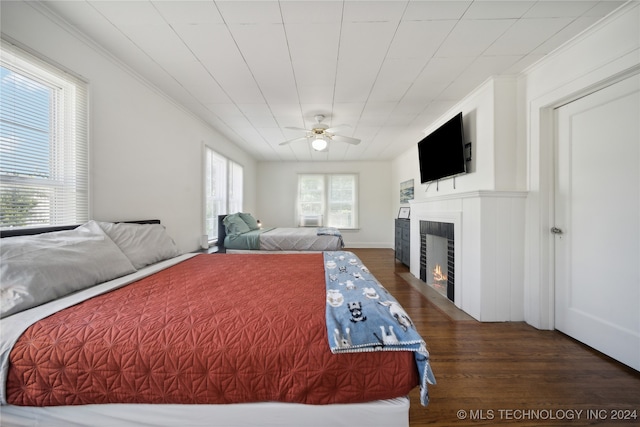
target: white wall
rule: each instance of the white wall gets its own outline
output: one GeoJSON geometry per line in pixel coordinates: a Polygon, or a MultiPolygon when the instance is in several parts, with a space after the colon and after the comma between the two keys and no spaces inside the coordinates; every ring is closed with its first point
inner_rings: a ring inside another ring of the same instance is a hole
{"type": "Polygon", "coordinates": [[[190,251],[197,248],[203,228],[202,202],[203,198],[202,177],[203,142],[244,166],[245,178],[245,210],[252,211],[255,207],[256,161],[210,127],[183,109],[102,52],[102,50],[39,8],[35,8],[24,2],[2,2],[2,33],[39,54],[52,60],[86,79],[90,88],[90,159],[91,217],[100,220],[128,220],[159,218],[182,251],[190,251]]]}
{"type": "MultiPolygon", "coordinates": [[[[470,94],[461,102],[447,112],[437,121],[425,128],[425,135],[429,134],[457,113],[462,111],[465,136],[465,140],[472,143],[472,160],[467,165],[467,174],[442,180],[438,183],[420,184],[417,144],[392,161],[392,182],[398,189],[401,182],[413,179],[415,184],[415,201],[425,200],[431,197],[460,194],[480,190],[497,190],[508,191],[525,189],[525,183],[524,142],[517,138],[517,80],[513,77],[498,77],[489,79],[470,94]]],[[[394,207],[396,211],[400,201],[394,199],[394,207]]]]}
{"type": "Polygon", "coordinates": [[[296,227],[295,208],[297,189],[297,174],[302,173],[356,173],[359,177],[359,230],[343,230],[342,234],[347,247],[393,247],[393,219],[397,214],[397,210],[393,211],[392,205],[389,201],[389,194],[394,194],[395,199],[399,201],[399,187],[393,187],[391,181],[391,162],[361,162],[258,162],[257,199],[257,207],[254,214],[267,227],[279,226],[286,227],[296,227]]]}

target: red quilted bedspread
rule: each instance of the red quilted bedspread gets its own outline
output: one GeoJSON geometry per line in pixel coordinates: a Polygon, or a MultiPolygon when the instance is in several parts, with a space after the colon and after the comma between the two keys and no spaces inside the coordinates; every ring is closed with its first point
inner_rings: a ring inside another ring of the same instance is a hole
{"type": "Polygon", "coordinates": [[[330,353],[325,323],[325,286],[322,254],[268,255],[213,255],[197,256],[125,287],[91,299],[59,312],[32,325],[19,340],[11,352],[7,388],[8,404],[43,406],[103,403],[227,403],[273,401],[313,404],[350,403],[397,397],[406,394],[419,383],[413,352],[379,352],[336,354],[330,353]]]}

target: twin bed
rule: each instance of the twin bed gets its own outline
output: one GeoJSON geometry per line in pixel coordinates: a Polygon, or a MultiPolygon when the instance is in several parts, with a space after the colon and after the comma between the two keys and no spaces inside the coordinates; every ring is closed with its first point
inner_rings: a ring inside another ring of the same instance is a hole
{"type": "Polygon", "coordinates": [[[271,228],[262,228],[250,213],[236,213],[235,214],[218,216],[218,251],[239,253],[247,251],[332,251],[341,250],[344,246],[343,238],[339,230],[331,227],[305,227],[289,228],[285,227],[271,228]]]}
{"type": "Polygon", "coordinates": [[[131,425],[232,426],[408,426],[408,391],[420,385],[422,404],[428,404],[427,383],[433,383],[426,347],[407,314],[353,253],[342,251],[290,254],[180,254],[161,224],[90,223],[71,229],[2,239],[0,273],[2,292],[0,399],[3,426],[131,425]]]}

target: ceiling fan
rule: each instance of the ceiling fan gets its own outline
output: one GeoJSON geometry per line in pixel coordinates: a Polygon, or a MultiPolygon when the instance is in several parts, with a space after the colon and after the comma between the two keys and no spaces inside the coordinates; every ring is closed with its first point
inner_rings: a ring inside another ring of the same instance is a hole
{"type": "Polygon", "coordinates": [[[340,125],[329,128],[327,124],[321,123],[326,117],[321,114],[314,116],[316,123],[312,129],[306,129],[295,127],[286,127],[286,129],[307,132],[306,136],[292,139],[281,143],[278,145],[284,145],[295,142],[311,140],[312,148],[317,151],[326,151],[329,141],[343,142],[355,145],[360,144],[360,139],[339,135],[336,134],[337,129],[349,125],[340,125]]]}

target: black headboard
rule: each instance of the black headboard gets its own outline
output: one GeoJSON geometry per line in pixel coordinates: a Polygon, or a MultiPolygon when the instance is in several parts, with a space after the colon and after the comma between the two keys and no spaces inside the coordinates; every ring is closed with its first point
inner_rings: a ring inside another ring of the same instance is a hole
{"type": "MultiPolygon", "coordinates": [[[[37,227],[27,228],[20,228],[12,229],[0,230],[0,238],[27,235],[33,235],[45,233],[58,231],[71,230],[76,228],[82,224],[76,224],[78,225],[58,226],[37,227]]],[[[124,223],[149,224],[159,224],[162,222],[157,219],[152,219],[148,220],[128,221],[118,221],[124,223]]]]}
{"type": "Polygon", "coordinates": [[[218,215],[218,238],[217,243],[218,253],[225,253],[226,249],[224,245],[224,241],[226,236],[226,228],[223,222],[224,218],[228,215],[226,214],[222,214],[224,215],[218,215]]]}

